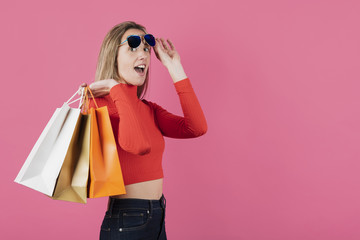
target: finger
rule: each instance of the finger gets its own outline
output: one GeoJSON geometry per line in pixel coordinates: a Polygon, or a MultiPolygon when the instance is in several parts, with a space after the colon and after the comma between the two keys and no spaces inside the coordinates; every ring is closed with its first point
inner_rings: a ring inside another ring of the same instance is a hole
{"type": "Polygon", "coordinates": [[[161,41],[163,46],[165,50],[169,50],[169,49],[164,39],[161,38],[161,41]]]}
{"type": "Polygon", "coordinates": [[[77,95],[81,96],[82,94],[82,89],[81,88],[77,91],[77,95]]]}
{"type": "Polygon", "coordinates": [[[89,89],[88,93],[90,97],[91,95],[91,93],[92,93],[96,98],[96,94],[103,89],[104,89],[104,86],[102,85],[102,81],[96,81],[98,82],[93,82],[93,83],[89,85],[89,89]],[[90,94],[90,90],[91,92],[90,94]]]}
{"type": "Polygon", "coordinates": [[[156,52],[158,59],[161,59],[164,54],[166,54],[167,51],[164,47],[160,39],[158,39],[158,44],[156,45],[158,45],[156,49],[156,52]]]}
{"type": "Polygon", "coordinates": [[[158,50],[156,49],[154,49],[155,54],[158,59],[159,57],[158,50]]]}
{"type": "Polygon", "coordinates": [[[159,43],[157,39],[155,39],[156,42],[154,47],[153,48],[155,52],[158,51],[159,45],[159,43]]]}
{"type": "Polygon", "coordinates": [[[79,87],[79,91],[80,90],[84,89],[87,85],[85,82],[83,85],[82,83],[79,87]]]}
{"type": "Polygon", "coordinates": [[[158,37],[156,40],[158,44],[157,44],[160,50],[165,51],[165,50],[160,39],[158,37]]]}
{"type": "Polygon", "coordinates": [[[89,85],[90,90],[93,91],[94,89],[95,86],[96,88],[96,84],[97,86],[100,81],[96,82],[94,82],[89,85]]]}
{"type": "Polygon", "coordinates": [[[172,50],[175,50],[175,48],[173,44],[170,40],[171,39],[167,39],[167,41],[169,44],[172,50]]]}
{"type": "Polygon", "coordinates": [[[87,85],[88,84],[84,83],[80,85],[77,93],[80,95],[82,94],[80,93],[84,90],[82,89],[87,86],[87,85]]]}

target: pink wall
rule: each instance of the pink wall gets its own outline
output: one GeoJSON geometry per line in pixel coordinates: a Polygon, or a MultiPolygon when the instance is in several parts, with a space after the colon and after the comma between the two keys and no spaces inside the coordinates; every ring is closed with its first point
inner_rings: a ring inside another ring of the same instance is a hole
{"type": "MultiPolygon", "coordinates": [[[[359,171],[360,167],[360,96],[359,1],[268,1],[264,0],[230,1],[183,0],[175,2],[161,1],[59,1],[15,1],[0,2],[1,45],[1,107],[0,142],[2,166],[0,175],[1,199],[1,239],[98,239],[99,229],[106,205],[106,198],[92,199],[85,205],[52,200],[39,193],[13,182],[27,156],[55,109],[71,96],[82,82],[92,83],[100,45],[107,31],[116,24],[126,20],[133,20],[145,25],[153,35],[172,39],[181,56],[183,64],[202,106],[208,122],[208,133],[200,138],[184,140],[166,138],[166,148],[163,160],[165,175],[164,193],[167,199],[167,217],[166,222],[168,238],[172,240],[194,239],[295,240],[317,240],[360,239],[359,171]]],[[[153,57],[150,91],[147,97],[175,114],[182,114],[180,104],[170,77],[164,67],[153,57]]]]}

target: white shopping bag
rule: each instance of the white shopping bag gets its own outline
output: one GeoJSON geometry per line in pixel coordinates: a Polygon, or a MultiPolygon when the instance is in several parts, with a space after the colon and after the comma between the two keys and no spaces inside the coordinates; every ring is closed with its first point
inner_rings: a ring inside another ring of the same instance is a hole
{"type": "Polygon", "coordinates": [[[70,142],[74,133],[76,124],[80,119],[81,108],[71,108],[69,105],[69,101],[78,93],[76,93],[66,102],[65,102],[61,108],[57,108],[55,112],[47,124],[33,148],[27,158],[16,178],[15,182],[23,185],[43,193],[49,196],[52,196],[55,187],[56,181],[68,150],[70,142]]]}

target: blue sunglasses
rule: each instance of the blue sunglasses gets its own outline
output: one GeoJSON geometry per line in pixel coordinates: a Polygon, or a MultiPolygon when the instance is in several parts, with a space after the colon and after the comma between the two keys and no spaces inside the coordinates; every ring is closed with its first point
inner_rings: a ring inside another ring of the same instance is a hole
{"type": "MultiPolygon", "coordinates": [[[[141,43],[141,36],[137,35],[131,35],[127,37],[127,39],[123,41],[120,45],[121,45],[127,41],[128,41],[128,45],[132,48],[137,48],[141,43]]],[[[145,34],[143,37],[148,44],[153,47],[156,43],[154,36],[151,34],[145,34]]]]}

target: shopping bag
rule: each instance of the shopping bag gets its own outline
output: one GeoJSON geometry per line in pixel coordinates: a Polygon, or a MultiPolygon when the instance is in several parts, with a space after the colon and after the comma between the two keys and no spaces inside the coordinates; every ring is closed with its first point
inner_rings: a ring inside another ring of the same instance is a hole
{"type": "Polygon", "coordinates": [[[73,202],[86,203],[87,197],[87,190],[89,171],[89,162],[90,140],[90,116],[88,115],[81,114],[72,139],[71,140],[70,145],[60,172],[55,188],[52,199],[69,201],[73,202]]]}
{"type": "MultiPolygon", "coordinates": [[[[82,203],[86,203],[87,197],[87,189],[89,170],[90,133],[90,116],[85,114],[81,114],[72,138],[56,184],[52,199],[69,201],[82,203]]],[[[87,97],[87,93],[82,92],[81,100],[79,106],[81,108],[85,102],[86,104],[87,97]]]]}
{"type": "MultiPolygon", "coordinates": [[[[108,112],[107,106],[102,107],[98,107],[93,96],[96,107],[89,110],[91,120],[90,127],[91,125],[90,136],[90,179],[88,189],[88,197],[91,198],[101,197],[115,195],[126,194],[124,182],[119,159],[115,140],[108,112]]],[[[89,88],[90,95],[92,93],[89,88]]]]}
{"type": "Polygon", "coordinates": [[[76,93],[66,102],[65,102],[61,108],[57,108],[38,139],[14,181],[18,183],[50,196],[52,196],[58,175],[66,155],[71,140],[80,115],[80,109],[70,108],[69,101],[78,93],[76,93]]]}

